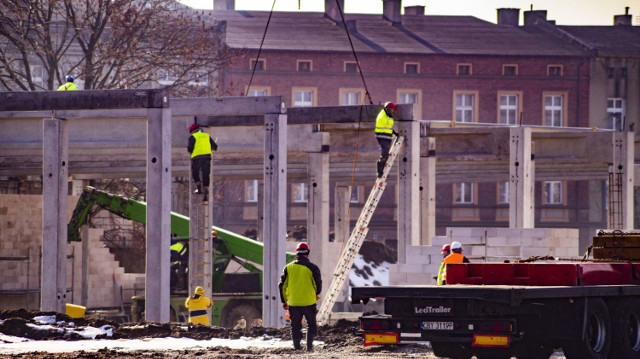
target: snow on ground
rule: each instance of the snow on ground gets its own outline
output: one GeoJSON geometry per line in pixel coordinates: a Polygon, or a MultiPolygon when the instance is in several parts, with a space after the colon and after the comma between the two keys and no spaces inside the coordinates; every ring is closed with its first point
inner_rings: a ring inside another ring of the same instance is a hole
{"type": "Polygon", "coordinates": [[[389,263],[383,261],[381,264],[377,265],[371,262],[366,262],[361,254],[358,254],[354,262],[354,264],[349,274],[350,287],[359,286],[385,286],[389,284],[389,263]]]}

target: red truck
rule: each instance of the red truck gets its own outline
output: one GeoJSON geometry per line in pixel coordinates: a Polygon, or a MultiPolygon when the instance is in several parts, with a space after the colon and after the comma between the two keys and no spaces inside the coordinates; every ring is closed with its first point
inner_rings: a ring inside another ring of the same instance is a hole
{"type": "Polygon", "coordinates": [[[364,287],[352,287],[352,303],[365,303],[371,298],[384,298],[384,314],[366,314],[361,317],[361,332],[365,346],[429,342],[436,356],[459,359],[468,359],[475,355],[477,359],[496,359],[516,357],[520,359],[545,359],[550,357],[555,349],[562,348],[567,359],[623,359],[640,358],[640,264],[636,257],[640,246],[640,233],[600,232],[593,238],[593,260],[588,261],[531,263],[527,262],[454,264],[447,267],[447,285],[364,287]]]}

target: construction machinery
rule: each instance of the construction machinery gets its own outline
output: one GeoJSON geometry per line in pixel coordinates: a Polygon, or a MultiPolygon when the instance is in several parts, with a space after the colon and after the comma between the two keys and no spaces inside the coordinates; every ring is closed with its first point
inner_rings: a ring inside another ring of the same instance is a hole
{"type": "MultiPolygon", "coordinates": [[[[261,319],[262,307],[262,283],[263,247],[262,243],[212,225],[213,256],[212,261],[212,297],[214,304],[211,310],[211,324],[232,328],[243,315],[248,324],[261,319]],[[235,267],[240,270],[229,270],[232,262],[236,263],[235,267]]],[[[144,224],[146,223],[146,203],[110,193],[87,186],[78,201],[68,226],[68,241],[80,241],[80,229],[87,221],[92,207],[97,206],[125,219],[144,224]]],[[[175,321],[186,321],[189,313],[184,306],[184,302],[189,293],[172,281],[170,320],[175,321]]],[[[171,212],[171,223],[172,243],[183,240],[188,244],[189,232],[189,218],[180,214],[171,212]]],[[[142,319],[144,311],[144,296],[134,296],[132,300],[131,317],[134,321],[142,319]]],[[[295,258],[294,253],[286,253],[287,264],[295,258]]]]}

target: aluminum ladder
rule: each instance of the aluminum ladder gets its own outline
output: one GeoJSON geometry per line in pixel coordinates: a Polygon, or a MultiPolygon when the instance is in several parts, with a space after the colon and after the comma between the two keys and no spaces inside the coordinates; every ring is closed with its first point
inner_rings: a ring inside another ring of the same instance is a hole
{"type": "Polygon", "coordinates": [[[366,236],[368,232],[368,226],[374,212],[386,187],[386,180],[404,141],[404,136],[396,137],[390,149],[389,157],[385,166],[382,177],[377,178],[374,186],[365,204],[357,222],[345,246],[339,259],[333,274],[333,279],[317,314],[317,320],[319,325],[327,324],[331,312],[344,284],[347,279],[351,268],[366,236]]]}

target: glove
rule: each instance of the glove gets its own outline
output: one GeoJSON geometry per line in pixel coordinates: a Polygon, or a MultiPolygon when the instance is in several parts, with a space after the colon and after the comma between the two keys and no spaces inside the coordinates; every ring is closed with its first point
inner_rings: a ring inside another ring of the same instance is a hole
{"type": "Polygon", "coordinates": [[[218,147],[217,143],[214,142],[212,146],[213,151],[217,151],[218,147]]]}
{"type": "Polygon", "coordinates": [[[283,309],[287,310],[288,308],[288,307],[287,303],[282,303],[282,305],[283,309]]]}

